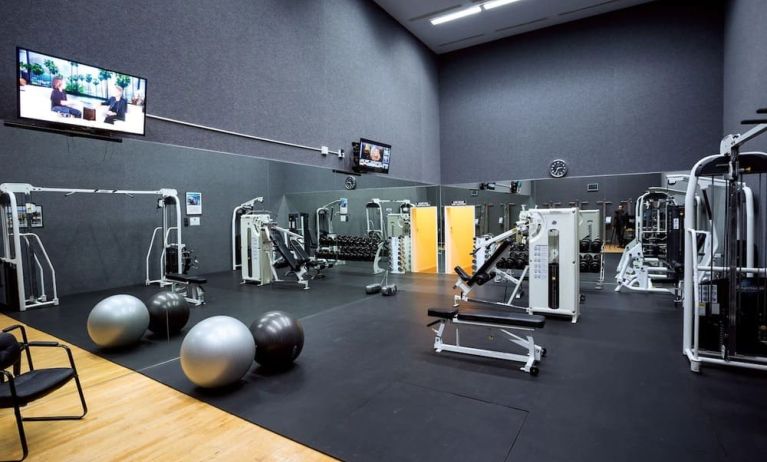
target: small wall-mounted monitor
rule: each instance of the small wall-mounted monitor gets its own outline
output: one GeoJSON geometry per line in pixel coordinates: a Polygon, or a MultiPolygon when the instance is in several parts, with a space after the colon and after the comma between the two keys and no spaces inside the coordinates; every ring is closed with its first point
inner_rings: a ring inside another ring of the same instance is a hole
{"type": "Polygon", "coordinates": [[[388,174],[389,170],[391,151],[391,146],[386,144],[362,138],[359,144],[359,156],[355,166],[356,170],[362,172],[372,172],[388,174]]]}
{"type": "Polygon", "coordinates": [[[46,122],[50,124],[69,126],[86,130],[120,132],[141,135],[145,134],[146,96],[146,79],[38,52],[23,48],[17,48],[17,78],[18,114],[20,118],[46,122]]]}

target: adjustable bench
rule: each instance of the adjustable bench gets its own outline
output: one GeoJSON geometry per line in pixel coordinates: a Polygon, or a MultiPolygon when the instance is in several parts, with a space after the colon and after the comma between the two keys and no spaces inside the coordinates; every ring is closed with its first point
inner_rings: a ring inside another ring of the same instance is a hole
{"type": "Polygon", "coordinates": [[[469,308],[452,308],[448,309],[430,308],[427,315],[438,319],[426,325],[435,332],[434,349],[438,352],[447,351],[525,363],[520,369],[534,376],[540,371],[536,365],[546,353],[546,349],[534,343],[532,330],[544,327],[545,320],[544,316],[512,312],[497,311],[469,308]],[[459,325],[486,327],[491,330],[496,330],[505,335],[506,340],[527,350],[525,354],[518,354],[464,346],[460,342],[459,325]],[[455,344],[444,343],[443,335],[448,323],[455,327],[455,344]],[[510,330],[526,332],[525,337],[514,334],[510,330]],[[437,328],[431,327],[440,324],[437,328]]]}
{"type": "Polygon", "coordinates": [[[207,279],[197,276],[175,273],[166,273],[165,277],[171,284],[172,291],[183,294],[186,300],[196,306],[199,306],[205,303],[204,290],[201,286],[207,283],[207,279]]]}

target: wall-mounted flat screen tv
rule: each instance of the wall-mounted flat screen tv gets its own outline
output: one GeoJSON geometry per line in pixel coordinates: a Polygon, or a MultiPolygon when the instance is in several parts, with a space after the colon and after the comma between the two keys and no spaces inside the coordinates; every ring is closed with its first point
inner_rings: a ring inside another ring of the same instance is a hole
{"type": "Polygon", "coordinates": [[[389,170],[391,150],[391,146],[386,144],[381,143],[362,138],[360,141],[360,147],[359,164],[358,169],[361,171],[384,173],[388,174],[389,170]]]}
{"type": "Polygon", "coordinates": [[[54,56],[23,48],[17,48],[18,117],[97,131],[109,131],[145,135],[146,97],[146,79],[54,56]]]}

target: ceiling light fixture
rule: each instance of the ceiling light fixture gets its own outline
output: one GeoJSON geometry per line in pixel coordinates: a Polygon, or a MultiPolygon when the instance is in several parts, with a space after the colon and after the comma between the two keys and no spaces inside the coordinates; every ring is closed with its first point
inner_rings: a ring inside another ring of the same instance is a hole
{"type": "Polygon", "coordinates": [[[465,17],[476,14],[481,13],[482,9],[478,6],[471,6],[473,7],[466,8],[453,13],[451,13],[441,16],[436,17],[430,20],[432,25],[437,25],[456,20],[465,17]]]}
{"type": "Polygon", "coordinates": [[[492,0],[482,4],[482,7],[486,10],[488,10],[503,6],[512,3],[519,1],[520,0],[492,0]]]}

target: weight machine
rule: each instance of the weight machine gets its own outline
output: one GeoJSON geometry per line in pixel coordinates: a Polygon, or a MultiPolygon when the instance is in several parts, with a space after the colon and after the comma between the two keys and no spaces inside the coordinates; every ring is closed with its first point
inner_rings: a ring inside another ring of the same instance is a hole
{"type": "Polygon", "coordinates": [[[318,273],[310,274],[311,269],[322,269],[322,267],[311,261],[310,257],[304,250],[303,236],[280,227],[273,221],[269,213],[259,212],[252,212],[240,215],[240,247],[242,266],[241,272],[243,283],[257,283],[257,285],[264,285],[276,282],[285,282],[279,275],[277,270],[282,267],[289,267],[288,274],[293,274],[296,278],[296,282],[304,289],[309,289],[309,280],[315,277],[318,273]]]}
{"type": "Polygon", "coordinates": [[[573,323],[577,322],[580,310],[579,259],[578,223],[579,217],[577,208],[562,208],[558,209],[540,209],[522,210],[517,228],[481,242],[480,248],[486,256],[481,266],[470,276],[458,265],[455,270],[459,277],[455,284],[462,294],[454,296],[454,306],[458,306],[462,300],[525,309],[531,314],[536,313],[562,315],[570,317],[573,323]],[[505,279],[515,285],[510,299],[502,302],[492,302],[469,298],[469,294],[475,286],[481,285],[497,277],[505,279]],[[528,262],[519,277],[498,269],[498,265],[510,249],[516,236],[527,235],[528,247],[528,262]],[[527,307],[516,306],[512,304],[526,276],[528,280],[529,303],[527,307]]]}
{"type": "MultiPolygon", "coordinates": [[[[685,236],[683,352],[689,360],[691,371],[700,372],[700,364],[712,364],[754,369],[767,370],[767,268],[756,264],[753,237],[753,196],[745,186],[745,181],[757,174],[759,186],[767,170],[767,152],[740,152],[742,145],[767,132],[767,120],[745,120],[743,124],[756,125],[745,133],[728,135],[720,142],[720,154],[705,157],[696,163],[691,170],[687,189],[686,210],[696,209],[696,193],[700,191],[707,221],[688,212],[684,218],[685,236]],[[713,246],[711,235],[720,224],[716,218],[724,216],[723,248],[721,254],[709,250],[710,262],[700,262],[698,256],[702,246],[713,246]],[[717,214],[717,205],[701,186],[707,182],[724,182],[724,213],[717,214]]],[[[756,113],[767,114],[767,109],[759,109],[756,113]]],[[[762,241],[761,249],[766,248],[767,242],[762,241]]]]}
{"type": "Polygon", "coordinates": [[[25,183],[2,183],[0,187],[0,222],[2,230],[3,252],[0,262],[1,273],[0,280],[5,289],[1,295],[5,300],[5,305],[18,306],[20,311],[36,307],[59,304],[56,276],[56,272],[42,241],[36,233],[21,231],[19,215],[20,208],[26,217],[26,223],[31,224],[31,193],[36,192],[63,193],[67,197],[77,194],[117,194],[132,197],[136,195],[158,195],[158,207],[163,209],[162,226],[154,229],[146,259],[146,285],[156,283],[162,286],[167,286],[177,284],[166,277],[170,273],[181,273],[190,263],[190,256],[183,243],[181,234],[181,209],[176,189],[163,189],[152,191],[105,189],[54,188],[33,186],[25,183]],[[159,279],[150,279],[150,261],[156,238],[161,232],[162,238],[162,250],[160,256],[159,279]],[[50,274],[50,280],[46,282],[45,274],[50,274]],[[20,206],[18,195],[22,195],[22,201],[20,206]],[[46,293],[50,287],[52,298],[46,293]],[[175,230],[175,241],[171,236],[175,230]]]}
{"type": "Polygon", "coordinates": [[[240,237],[237,232],[238,228],[238,219],[244,214],[248,213],[252,213],[256,211],[255,204],[258,203],[263,203],[264,197],[256,197],[239,205],[233,209],[231,224],[231,244],[232,266],[232,270],[234,271],[241,267],[241,262],[237,261],[239,243],[237,238],[240,237]]]}

